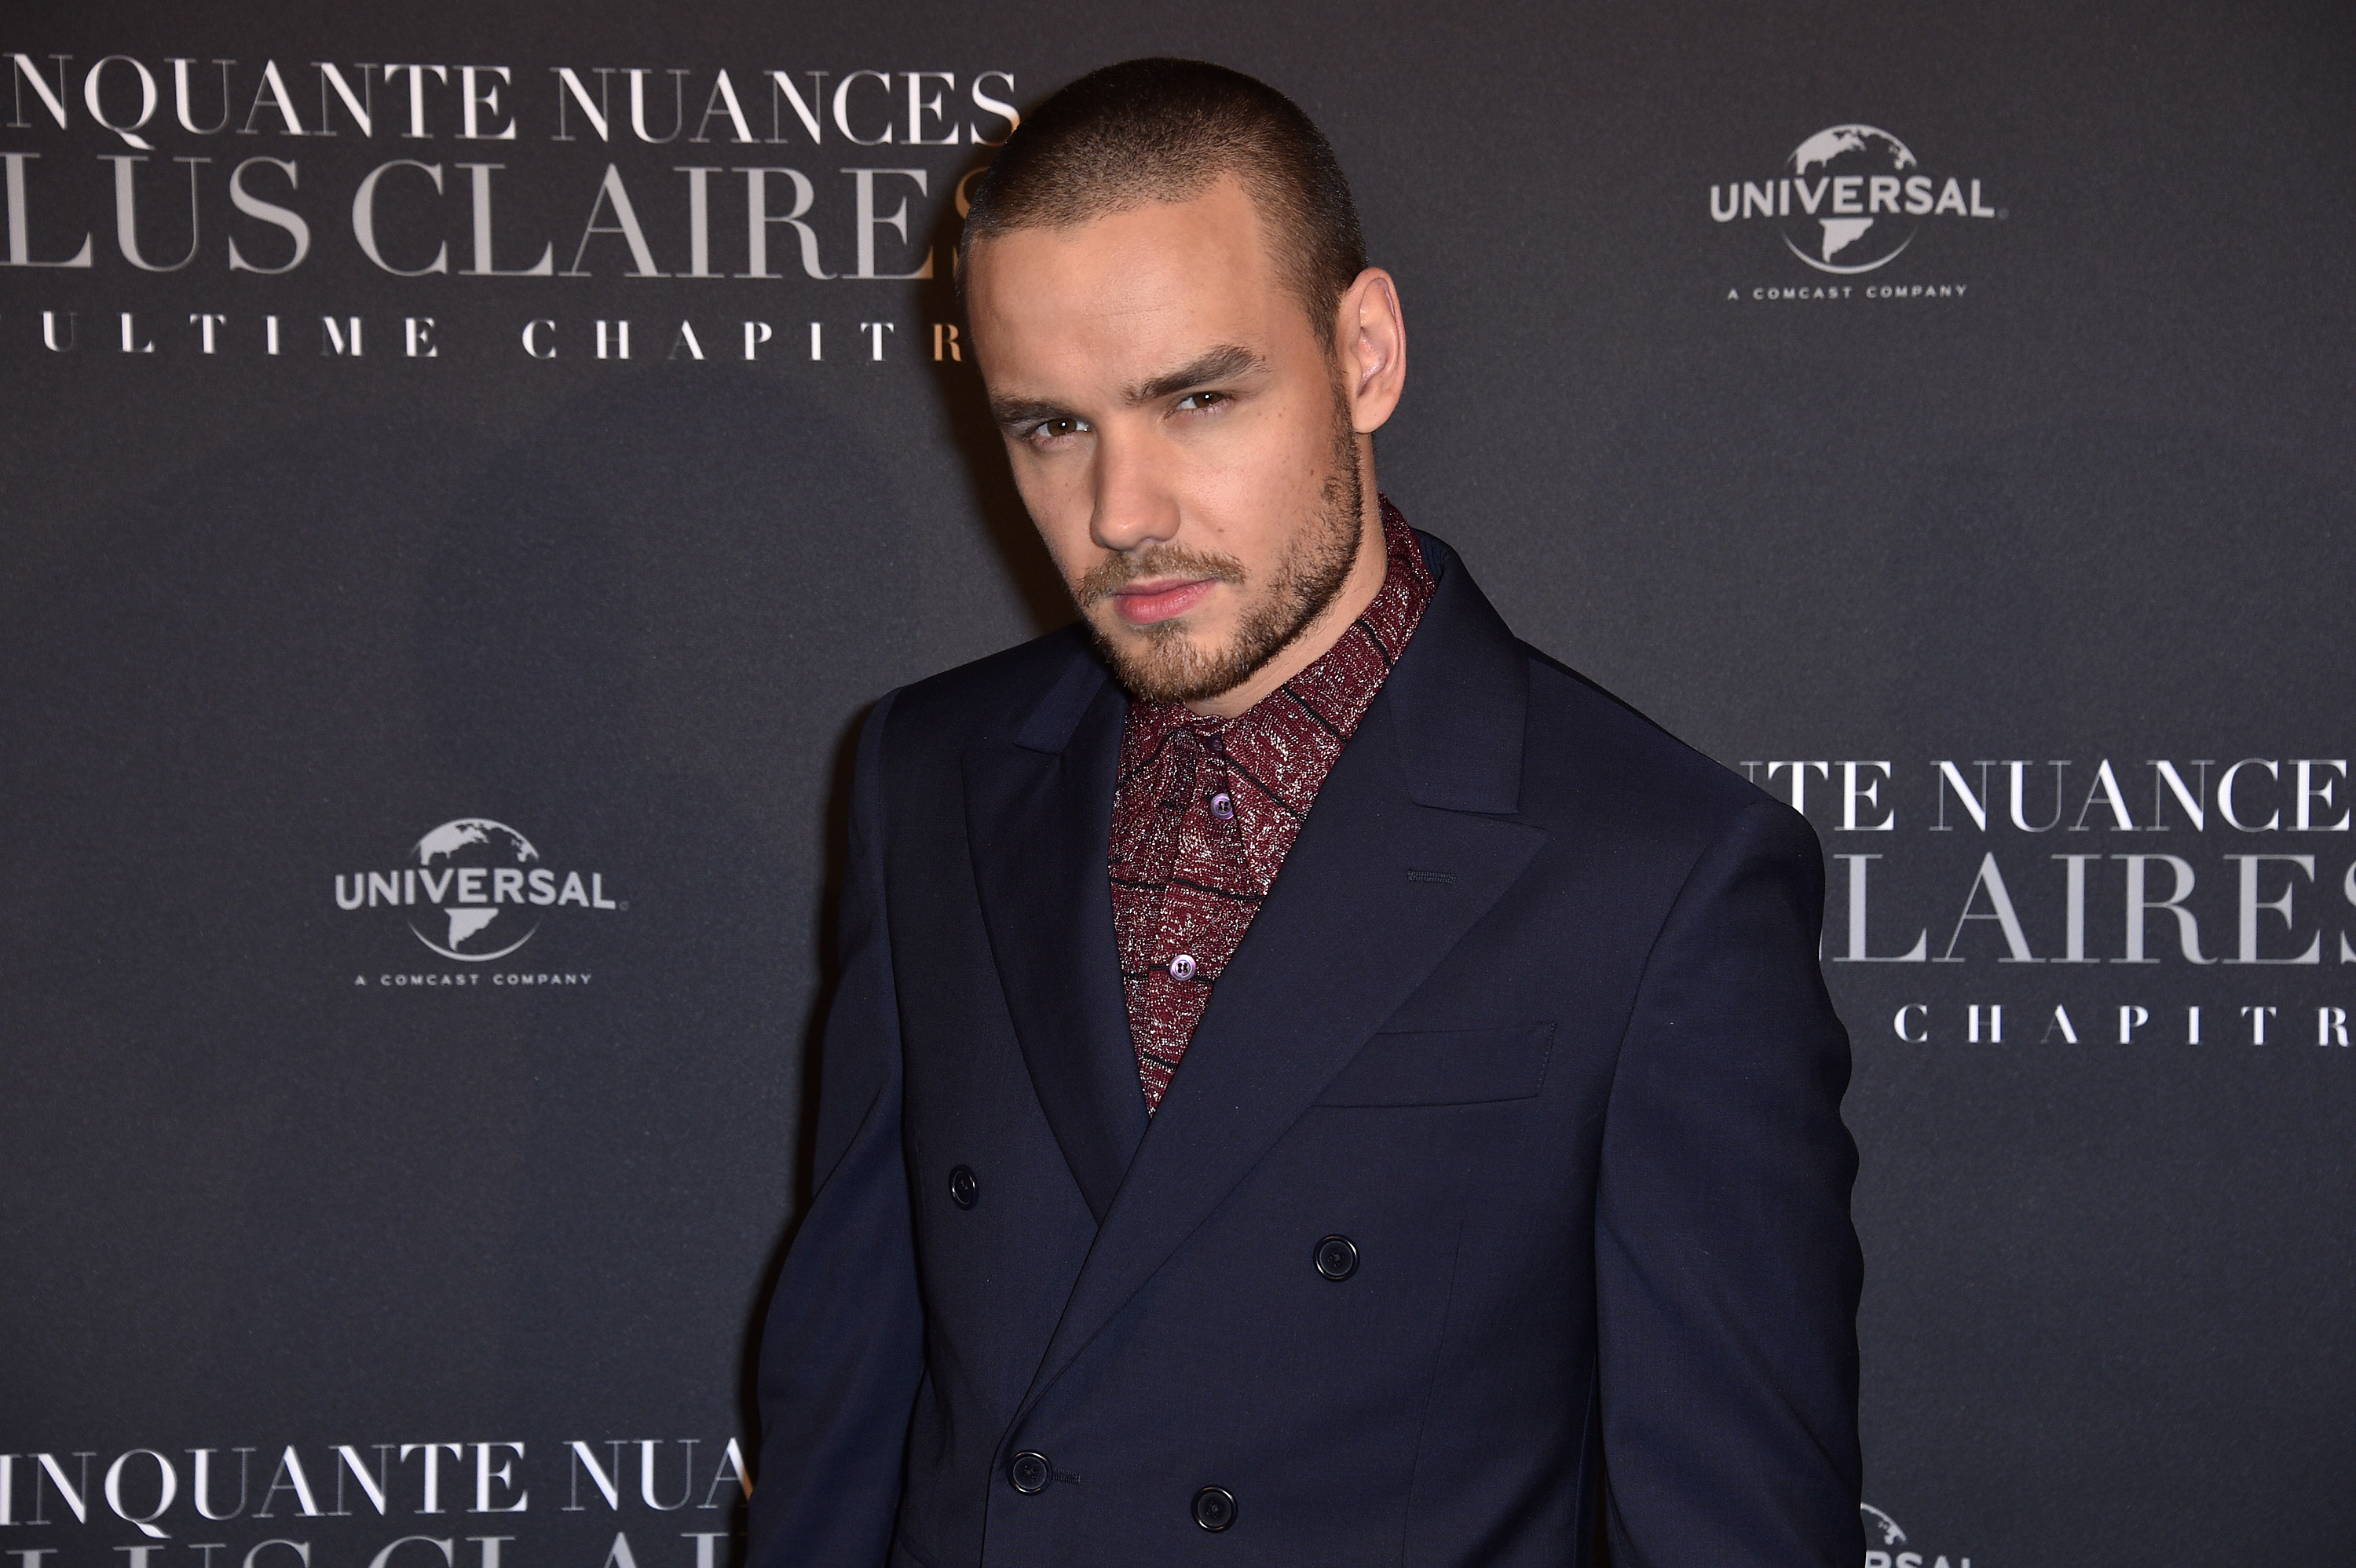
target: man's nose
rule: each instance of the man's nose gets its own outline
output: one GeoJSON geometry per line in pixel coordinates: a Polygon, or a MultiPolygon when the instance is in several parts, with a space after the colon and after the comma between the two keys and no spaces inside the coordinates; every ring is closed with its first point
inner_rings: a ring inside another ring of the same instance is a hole
{"type": "Polygon", "coordinates": [[[1106,432],[1098,436],[1092,499],[1091,537],[1102,549],[1123,553],[1151,543],[1168,542],[1177,536],[1181,509],[1169,468],[1151,441],[1134,434],[1106,432]]]}

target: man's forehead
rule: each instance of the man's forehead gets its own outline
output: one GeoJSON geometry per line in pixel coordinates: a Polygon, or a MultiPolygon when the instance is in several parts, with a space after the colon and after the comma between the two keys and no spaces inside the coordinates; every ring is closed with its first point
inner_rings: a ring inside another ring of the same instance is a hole
{"type": "Polygon", "coordinates": [[[1288,296],[1264,246],[1256,208],[1230,176],[1187,201],[1141,204],[1073,225],[1012,229],[977,242],[969,260],[968,299],[985,371],[991,375],[1035,373],[1048,368],[1039,360],[1069,360],[1076,354],[1111,379],[1154,372],[1193,349],[1263,336],[1288,307],[1288,296]]]}

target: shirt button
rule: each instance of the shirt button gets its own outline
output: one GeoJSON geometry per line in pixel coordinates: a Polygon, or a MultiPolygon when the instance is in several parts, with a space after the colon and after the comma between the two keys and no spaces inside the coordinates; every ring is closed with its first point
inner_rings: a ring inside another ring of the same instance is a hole
{"type": "Polygon", "coordinates": [[[1180,954],[1172,959],[1168,966],[1168,972],[1173,979],[1183,982],[1194,978],[1197,967],[1196,961],[1191,955],[1180,954]]]}
{"type": "Polygon", "coordinates": [[[1217,1532],[1226,1530],[1235,1521],[1237,1508],[1233,1494],[1222,1487],[1204,1487],[1193,1499],[1193,1513],[1195,1522],[1205,1531],[1217,1532]]]}
{"type": "Polygon", "coordinates": [[[1235,807],[1231,795],[1224,791],[1211,795],[1209,805],[1212,815],[1218,820],[1225,822],[1232,820],[1235,815],[1235,807]]]}
{"type": "Polygon", "coordinates": [[[1347,1236],[1335,1234],[1324,1237],[1318,1243],[1313,1255],[1314,1266],[1319,1274],[1329,1280],[1338,1282],[1346,1280],[1354,1275],[1359,1264],[1358,1249],[1347,1236]]]}
{"type": "Polygon", "coordinates": [[[1010,1482],[1015,1490],[1025,1495],[1035,1495],[1046,1488],[1052,1477],[1051,1465],[1044,1455],[1032,1451],[1024,1451],[1014,1455],[1009,1467],[1010,1482]]]}

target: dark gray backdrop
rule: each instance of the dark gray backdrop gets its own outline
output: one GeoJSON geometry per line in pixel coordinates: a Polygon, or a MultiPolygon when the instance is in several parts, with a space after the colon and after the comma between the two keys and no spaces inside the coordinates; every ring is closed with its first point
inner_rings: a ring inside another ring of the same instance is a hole
{"type": "Polygon", "coordinates": [[[874,272],[905,272],[955,235],[954,184],[1006,129],[972,93],[1027,105],[1089,65],[1144,51],[1210,55],[1293,92],[1336,142],[1411,324],[1410,392],[1379,449],[1383,485],[1416,522],[1452,541],[1518,631],[1809,812],[1833,860],[1826,965],[1856,1041],[1869,1540],[1894,1565],[2343,1560],[2356,1546],[2351,1127],[2356,901],[2348,809],[2356,29],[2345,6],[2041,5],[1144,8],[450,6],[331,18],[308,6],[14,6],[0,25],[68,121],[12,59],[0,152],[18,153],[8,251],[0,285],[0,1546],[34,1568],[688,1568],[740,1526],[750,1329],[796,1199],[801,1050],[823,983],[830,825],[846,733],[878,692],[1027,635],[1064,613],[952,357],[945,283],[805,277],[796,229],[769,225],[771,279],[745,279],[745,165],[800,170],[822,272],[857,270],[857,167],[874,189],[874,272]],[[540,922],[508,958],[450,960],[438,911],[340,906],[443,822],[504,822],[610,907],[509,905],[466,949],[540,922]],[[1819,271],[1820,228],[1782,189],[1803,143],[1845,123],[1886,132],[1965,212],[1888,213],[1834,261],[1886,266],[1819,271]],[[493,164],[495,265],[584,276],[476,277],[470,164],[493,164]],[[351,204],[368,172],[389,162],[374,223],[398,277],[362,254],[351,204]],[[285,228],[232,205],[232,171],[309,227],[299,266],[285,228]],[[628,237],[598,189],[614,166],[661,277],[639,277],[628,237]],[[559,66],[608,100],[607,142],[560,95],[559,66]],[[692,277],[691,166],[706,179],[709,277],[692,277]],[[464,139],[462,65],[501,93],[464,139]],[[430,62],[421,138],[395,62],[430,62]],[[631,357],[595,358],[596,321],[632,323],[631,357]],[[367,91],[365,136],[314,62],[367,91]],[[1791,212],[1721,219],[1744,181],[1791,212]],[[739,144],[714,80],[725,69],[757,145],[739,144]],[[821,134],[776,98],[772,69],[801,87],[821,134]]]}

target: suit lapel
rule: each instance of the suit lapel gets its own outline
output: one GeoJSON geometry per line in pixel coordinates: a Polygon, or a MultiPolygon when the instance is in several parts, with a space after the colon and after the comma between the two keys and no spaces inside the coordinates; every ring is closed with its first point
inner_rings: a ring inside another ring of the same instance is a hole
{"type": "MultiPolygon", "coordinates": [[[[1222,977],[1182,1065],[1109,1209],[1033,1385],[1025,1408],[1055,1380],[1315,1100],[1320,1092],[1509,886],[1545,838],[1544,831],[1506,818],[1517,803],[1526,661],[1459,567],[1444,579],[1408,650],[1328,778],[1262,910],[1222,977]]],[[[1435,567],[1454,559],[1434,549],[1435,567]]]]}
{"type": "Polygon", "coordinates": [[[1107,869],[1110,820],[1125,709],[1118,690],[1092,657],[1076,649],[1072,663],[1012,741],[985,742],[964,756],[967,824],[983,916],[1016,1033],[1041,1105],[1083,1195],[1100,1222],[1109,1210],[1147,1122],[1120,985],[1107,869]]]}

